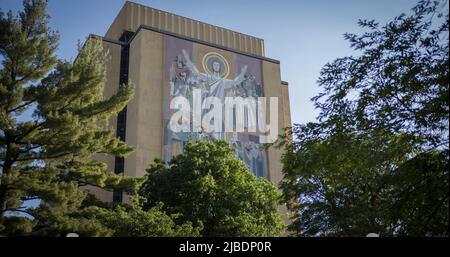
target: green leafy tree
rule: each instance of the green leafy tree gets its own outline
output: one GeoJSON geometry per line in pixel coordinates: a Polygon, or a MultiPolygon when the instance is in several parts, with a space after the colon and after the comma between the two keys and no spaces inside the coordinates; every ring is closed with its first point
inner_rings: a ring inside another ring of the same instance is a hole
{"type": "Polygon", "coordinates": [[[370,31],[361,35],[345,34],[346,38],[358,55],[338,59],[323,68],[318,83],[323,89],[321,93],[312,99],[320,112],[317,122],[294,126],[280,142],[285,149],[282,188],[289,208],[294,214],[290,229],[299,236],[326,235],[364,236],[371,232],[387,236],[403,235],[418,236],[448,235],[449,205],[448,143],[449,99],[449,48],[448,37],[449,21],[447,1],[420,1],[409,16],[403,14],[381,27],[377,22],[362,20],[358,24],[370,31]]]}
{"type": "Polygon", "coordinates": [[[147,181],[143,184],[140,193],[147,201],[144,205],[144,209],[150,209],[162,203],[162,209],[169,214],[181,214],[176,220],[177,224],[191,222],[197,226],[203,226],[202,236],[279,236],[284,226],[276,207],[280,204],[281,195],[270,181],[262,178],[257,179],[254,175],[249,172],[245,164],[235,156],[234,150],[230,148],[226,142],[220,141],[214,142],[204,141],[188,142],[185,148],[184,153],[175,157],[167,164],[157,160],[148,169],[147,181]]]}
{"type": "Polygon", "coordinates": [[[201,235],[202,226],[193,227],[192,223],[188,222],[178,225],[173,221],[180,215],[167,215],[162,209],[162,205],[155,206],[145,211],[142,209],[140,204],[135,203],[130,206],[118,206],[111,210],[103,208],[96,207],[88,209],[82,214],[88,217],[100,221],[103,226],[110,230],[111,236],[124,237],[174,237],[185,236],[196,237],[201,235]]]}

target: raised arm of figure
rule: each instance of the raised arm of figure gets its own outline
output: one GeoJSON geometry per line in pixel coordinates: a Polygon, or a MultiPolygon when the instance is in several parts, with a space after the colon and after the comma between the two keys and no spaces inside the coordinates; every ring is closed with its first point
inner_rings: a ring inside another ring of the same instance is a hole
{"type": "Polygon", "coordinates": [[[228,80],[224,81],[224,89],[228,89],[236,87],[238,85],[243,82],[245,78],[245,74],[247,70],[247,65],[246,65],[242,67],[241,72],[236,78],[232,80],[228,80]]]}
{"type": "Polygon", "coordinates": [[[248,66],[246,64],[243,68],[242,66],[241,72],[234,80],[234,84],[237,85],[243,82],[245,78],[245,74],[247,70],[248,66]]]}
{"type": "Polygon", "coordinates": [[[199,71],[195,65],[190,59],[188,52],[184,49],[182,51],[184,57],[186,61],[186,65],[188,68],[192,73],[192,75],[196,76],[199,79],[205,81],[207,81],[207,75],[200,72],[199,71]]]}
{"type": "Polygon", "coordinates": [[[198,70],[195,66],[190,59],[189,55],[185,49],[182,49],[182,52],[184,57],[186,61],[186,65],[190,71],[196,75],[200,72],[198,70]]]}

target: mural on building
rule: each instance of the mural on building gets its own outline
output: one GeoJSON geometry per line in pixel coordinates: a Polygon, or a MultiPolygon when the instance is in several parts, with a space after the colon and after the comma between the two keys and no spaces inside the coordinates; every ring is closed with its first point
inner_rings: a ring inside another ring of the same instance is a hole
{"type": "MultiPolygon", "coordinates": [[[[180,96],[185,97],[193,106],[193,93],[196,89],[203,101],[208,97],[216,97],[223,102],[225,97],[248,97],[255,98],[264,96],[261,72],[261,60],[243,55],[219,49],[166,35],[165,40],[164,73],[164,150],[164,158],[167,162],[174,156],[181,153],[184,146],[190,140],[225,140],[234,148],[238,157],[246,163],[252,173],[259,177],[267,177],[267,153],[261,149],[260,139],[257,132],[227,132],[223,129],[215,131],[205,132],[204,127],[200,123],[201,130],[197,132],[175,132],[168,127],[171,116],[176,110],[170,109],[170,103],[173,98],[180,96]]],[[[192,118],[191,123],[196,121],[192,118]]],[[[245,113],[245,117],[250,114],[245,113]]]]}

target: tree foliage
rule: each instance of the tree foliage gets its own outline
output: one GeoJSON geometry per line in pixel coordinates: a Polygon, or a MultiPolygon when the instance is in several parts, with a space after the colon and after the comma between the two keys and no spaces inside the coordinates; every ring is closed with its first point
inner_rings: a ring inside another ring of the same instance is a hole
{"type": "Polygon", "coordinates": [[[0,52],[1,56],[0,79],[0,235],[30,235],[63,236],[72,231],[82,236],[106,236],[111,235],[150,236],[194,235],[199,234],[188,224],[174,225],[170,217],[155,207],[145,212],[137,205],[117,207],[99,201],[88,191],[86,186],[122,191],[131,195],[136,194],[142,180],[116,174],[107,168],[105,163],[95,160],[93,154],[127,155],[132,149],[116,137],[108,124],[109,118],[122,110],[133,94],[132,84],[120,85],[116,93],[109,98],[104,98],[103,93],[106,77],[105,62],[109,59],[99,40],[89,40],[79,50],[79,54],[74,62],[58,60],[55,53],[59,36],[48,28],[49,17],[46,13],[46,1],[24,1],[24,9],[15,17],[12,12],[0,13],[0,52]]]}
{"type": "Polygon", "coordinates": [[[257,179],[254,175],[249,172],[245,164],[236,157],[234,150],[230,148],[226,142],[220,141],[214,142],[204,141],[188,142],[185,148],[184,153],[175,157],[167,164],[157,160],[148,169],[147,181],[143,185],[140,193],[147,201],[144,205],[144,209],[150,209],[163,203],[162,209],[169,214],[183,214],[176,218],[177,223],[191,222],[197,226],[203,226],[201,236],[276,236],[283,232],[283,224],[277,211],[281,196],[271,182],[262,178],[257,179]]]}
{"type": "Polygon", "coordinates": [[[282,188],[289,207],[294,214],[290,229],[299,235],[334,235],[363,236],[372,232],[387,236],[403,235],[422,236],[448,235],[449,180],[448,167],[449,78],[448,9],[444,1],[420,1],[413,9],[411,15],[402,14],[382,27],[375,21],[360,20],[358,24],[369,31],[361,35],[344,34],[358,55],[340,58],[324,66],[318,81],[323,91],[312,99],[320,113],[316,122],[294,126],[280,142],[285,149],[282,188]]]}
{"type": "Polygon", "coordinates": [[[158,205],[144,211],[139,203],[135,202],[130,206],[117,206],[112,209],[101,208],[96,206],[85,210],[83,214],[92,219],[99,221],[107,230],[108,236],[123,237],[177,237],[181,236],[185,237],[189,236],[194,237],[199,236],[202,229],[201,225],[193,228],[192,223],[188,222],[178,225],[173,221],[178,215],[167,215],[162,209],[162,205],[158,205]]]}
{"type": "Polygon", "coordinates": [[[424,139],[423,145],[433,147],[448,144],[449,81],[448,40],[448,10],[445,1],[420,1],[412,10],[413,14],[409,16],[402,14],[389,23],[382,27],[375,21],[360,20],[358,25],[370,31],[359,35],[347,33],[343,36],[350,42],[351,46],[360,55],[340,58],[326,65],[322,70],[318,83],[324,89],[321,93],[312,99],[320,111],[319,120],[331,129],[339,129],[343,128],[359,130],[366,130],[382,128],[394,133],[404,132],[424,139]]]}

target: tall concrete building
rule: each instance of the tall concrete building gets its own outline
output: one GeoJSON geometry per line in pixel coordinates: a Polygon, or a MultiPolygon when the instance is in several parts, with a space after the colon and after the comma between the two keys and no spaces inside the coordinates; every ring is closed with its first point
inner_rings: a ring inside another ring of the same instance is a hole
{"type": "MultiPolygon", "coordinates": [[[[168,160],[173,156],[182,152],[184,144],[190,140],[227,140],[236,150],[237,156],[242,159],[256,176],[266,177],[276,185],[282,179],[281,150],[272,148],[266,151],[261,149],[261,133],[249,131],[249,124],[244,120],[245,132],[220,132],[216,129],[211,131],[199,124],[196,131],[174,131],[170,128],[171,118],[176,112],[171,103],[178,96],[185,96],[191,105],[195,105],[192,100],[196,91],[200,100],[212,95],[222,100],[226,97],[235,96],[257,99],[261,97],[272,97],[277,99],[276,110],[278,117],[266,113],[267,119],[276,123],[277,133],[291,124],[288,89],[288,83],[281,80],[280,73],[280,62],[264,55],[264,40],[259,38],[127,1],[104,36],[91,35],[95,38],[101,38],[105,49],[109,51],[111,57],[107,65],[107,82],[105,90],[105,97],[112,95],[121,83],[132,82],[135,86],[135,95],[125,108],[111,123],[119,137],[135,148],[134,152],[126,158],[116,158],[104,155],[95,157],[106,162],[111,170],[131,176],[143,176],[148,165],[156,158],[168,160]]],[[[121,192],[99,192],[98,196],[105,201],[121,201],[125,200],[121,192]]],[[[244,118],[255,116],[247,111],[244,118]]],[[[194,128],[194,118],[189,125],[194,128]]]]}

